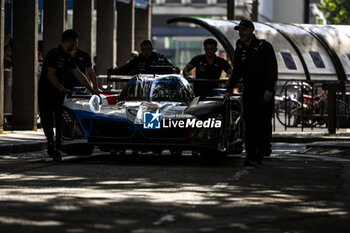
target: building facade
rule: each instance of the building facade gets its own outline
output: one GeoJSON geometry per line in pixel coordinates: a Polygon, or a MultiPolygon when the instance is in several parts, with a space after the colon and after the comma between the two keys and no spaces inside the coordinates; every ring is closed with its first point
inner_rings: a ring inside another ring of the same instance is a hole
{"type": "MultiPolygon", "coordinates": [[[[212,36],[208,31],[195,25],[181,24],[171,25],[167,25],[167,20],[177,17],[198,17],[212,19],[227,20],[227,0],[153,0],[152,7],[152,37],[157,51],[164,54],[167,57],[175,64],[182,69],[193,56],[203,53],[203,48],[202,41],[207,38],[212,36]]],[[[300,23],[304,23],[304,0],[259,0],[258,11],[258,21],[265,22],[300,23]]],[[[242,0],[235,0],[234,5],[235,19],[239,20],[244,18],[251,19],[252,15],[252,1],[242,0]]],[[[319,23],[319,18],[324,18],[321,12],[318,11],[316,4],[320,0],[310,0],[310,23],[319,23]]],[[[225,57],[225,50],[219,45],[218,55],[225,57]]]]}

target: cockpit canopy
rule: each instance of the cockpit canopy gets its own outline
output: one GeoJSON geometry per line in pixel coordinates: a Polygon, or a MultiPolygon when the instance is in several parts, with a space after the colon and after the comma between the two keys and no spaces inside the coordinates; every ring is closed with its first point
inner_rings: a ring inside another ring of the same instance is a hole
{"type": "Polygon", "coordinates": [[[187,80],[177,75],[171,75],[155,76],[155,77],[148,75],[140,75],[132,78],[127,84],[124,88],[119,97],[119,101],[154,101],[183,102],[188,103],[194,98],[194,94],[190,85],[187,80]]]}

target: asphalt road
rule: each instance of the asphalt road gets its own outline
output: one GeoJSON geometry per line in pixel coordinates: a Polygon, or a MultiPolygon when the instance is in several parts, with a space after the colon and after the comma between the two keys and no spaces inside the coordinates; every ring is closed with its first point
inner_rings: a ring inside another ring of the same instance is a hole
{"type": "Polygon", "coordinates": [[[338,155],[333,155],[326,152],[318,153],[305,152],[306,147],[302,144],[287,144],[275,143],[273,149],[273,155],[259,168],[246,168],[242,166],[243,158],[239,156],[232,156],[224,160],[203,160],[184,155],[180,158],[174,158],[166,154],[159,156],[148,154],[137,156],[127,155],[123,157],[112,156],[106,153],[97,153],[89,157],[65,157],[62,163],[53,163],[43,152],[7,155],[0,156],[0,233],[17,232],[127,232],[134,233],[253,232],[322,232],[350,232],[350,160],[338,155]]]}

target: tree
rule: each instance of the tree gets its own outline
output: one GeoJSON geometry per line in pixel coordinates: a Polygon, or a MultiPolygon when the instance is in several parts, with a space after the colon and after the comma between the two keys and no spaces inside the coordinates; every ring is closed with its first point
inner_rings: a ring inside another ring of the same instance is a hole
{"type": "Polygon", "coordinates": [[[324,0],[318,4],[318,8],[323,12],[329,24],[350,24],[350,0],[324,0]]]}

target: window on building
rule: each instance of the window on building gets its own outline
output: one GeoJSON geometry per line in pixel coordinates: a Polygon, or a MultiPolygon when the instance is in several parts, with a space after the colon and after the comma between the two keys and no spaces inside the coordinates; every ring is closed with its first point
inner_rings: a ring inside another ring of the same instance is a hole
{"type": "Polygon", "coordinates": [[[166,0],[166,3],[174,3],[181,4],[181,0],[166,0]]]}
{"type": "Polygon", "coordinates": [[[296,70],[297,68],[293,58],[291,54],[292,53],[286,52],[280,52],[281,55],[287,68],[291,70],[296,70]]]}
{"type": "Polygon", "coordinates": [[[165,4],[165,0],[153,0],[152,3],[159,4],[165,4]]]}
{"type": "Polygon", "coordinates": [[[192,0],[192,2],[191,0],[192,4],[207,4],[207,0],[192,0]]]}
{"type": "Polygon", "coordinates": [[[309,53],[314,63],[317,68],[325,68],[325,65],[318,51],[309,51],[309,53]]]}

